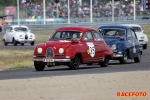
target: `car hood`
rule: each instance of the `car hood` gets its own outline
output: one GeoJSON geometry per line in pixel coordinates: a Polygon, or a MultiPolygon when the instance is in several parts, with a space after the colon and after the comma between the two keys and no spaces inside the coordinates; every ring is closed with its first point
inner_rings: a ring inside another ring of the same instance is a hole
{"type": "Polygon", "coordinates": [[[120,43],[123,42],[119,39],[121,38],[104,38],[104,39],[107,44],[107,45],[111,46],[111,45],[120,43]]]}
{"type": "Polygon", "coordinates": [[[33,35],[33,33],[27,32],[14,32],[20,35],[26,34],[29,35],[33,35]]]}
{"type": "Polygon", "coordinates": [[[139,40],[142,36],[143,38],[145,34],[141,32],[136,32],[137,37],[139,40]]]}
{"type": "Polygon", "coordinates": [[[72,45],[70,44],[73,42],[64,40],[60,40],[58,41],[47,41],[44,43],[37,45],[36,48],[42,48],[44,50],[43,53],[46,53],[47,48],[51,48],[56,52],[54,53],[58,53],[58,51],[60,48],[64,48],[62,49],[67,50],[68,47],[72,45]]]}

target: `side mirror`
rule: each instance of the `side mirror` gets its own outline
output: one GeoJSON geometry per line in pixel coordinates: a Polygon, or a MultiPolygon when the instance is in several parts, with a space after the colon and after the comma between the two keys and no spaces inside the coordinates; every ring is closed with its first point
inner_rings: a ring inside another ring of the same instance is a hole
{"type": "Polygon", "coordinates": [[[74,39],[70,42],[74,43],[78,43],[80,42],[76,39],[74,39]]]}
{"type": "Polygon", "coordinates": [[[141,31],[144,32],[144,30],[141,31]]]}

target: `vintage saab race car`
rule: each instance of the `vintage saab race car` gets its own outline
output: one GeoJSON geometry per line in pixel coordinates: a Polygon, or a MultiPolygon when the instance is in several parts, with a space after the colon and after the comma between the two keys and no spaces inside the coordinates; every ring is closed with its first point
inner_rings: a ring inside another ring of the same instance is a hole
{"type": "Polygon", "coordinates": [[[134,59],[135,62],[140,62],[142,53],[142,47],[139,42],[138,43],[137,37],[133,29],[127,26],[119,25],[107,25],[105,26],[101,26],[99,29],[100,33],[103,35],[104,39],[108,46],[109,44],[110,48],[112,48],[114,55],[113,53],[113,58],[114,60],[118,60],[123,64],[127,63],[127,59],[134,59]]]}
{"type": "Polygon", "coordinates": [[[137,38],[139,42],[143,47],[143,49],[147,49],[148,43],[148,38],[146,34],[144,34],[144,30],[142,30],[141,26],[137,24],[122,24],[130,27],[133,29],[134,29],[135,32],[137,36],[137,38]]]}
{"type": "Polygon", "coordinates": [[[4,44],[6,47],[8,43],[13,43],[15,47],[17,44],[21,44],[23,47],[24,43],[29,43],[31,43],[29,44],[34,45],[35,40],[35,36],[32,32],[31,34],[30,31],[28,27],[27,26],[13,25],[9,27],[6,31],[6,33],[3,37],[4,44]]]}
{"type": "Polygon", "coordinates": [[[112,59],[113,52],[105,42],[100,34],[95,30],[91,28],[83,27],[63,27],[57,29],[49,40],[36,46],[34,52],[33,58],[35,69],[38,71],[42,71],[45,67],[47,65],[49,67],[57,65],[66,65],[71,69],[78,69],[80,64],[86,64],[90,65],[93,63],[99,63],[101,67],[107,67],[110,59],[112,59]]]}

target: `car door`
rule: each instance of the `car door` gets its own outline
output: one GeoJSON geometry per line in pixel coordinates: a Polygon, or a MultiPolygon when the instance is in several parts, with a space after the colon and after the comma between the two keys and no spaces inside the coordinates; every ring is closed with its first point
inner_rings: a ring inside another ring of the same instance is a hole
{"type": "Polygon", "coordinates": [[[135,40],[133,36],[133,30],[129,29],[128,32],[127,36],[129,45],[129,57],[132,58],[136,57],[137,54],[137,50],[135,40]]]}
{"type": "Polygon", "coordinates": [[[6,42],[10,42],[10,37],[9,39],[10,35],[10,28],[12,27],[9,27],[6,31],[6,33],[5,38],[6,42]]]}
{"type": "Polygon", "coordinates": [[[92,31],[86,31],[83,37],[83,41],[84,51],[83,58],[83,62],[87,63],[91,62],[92,63],[97,62],[96,56],[98,55],[96,55],[97,51],[96,52],[97,49],[95,47],[94,40],[92,35],[92,31]]]}
{"type": "Polygon", "coordinates": [[[135,31],[131,29],[131,33],[133,38],[133,41],[135,46],[136,52],[134,52],[134,57],[137,57],[138,56],[139,48],[143,48],[142,47],[139,42],[136,35],[135,31]]]}
{"type": "Polygon", "coordinates": [[[98,60],[102,60],[103,58],[104,50],[105,46],[104,48],[104,42],[102,36],[96,31],[92,31],[94,39],[94,43],[95,47],[96,51],[95,49],[96,53],[96,58],[98,58],[98,60]]]}

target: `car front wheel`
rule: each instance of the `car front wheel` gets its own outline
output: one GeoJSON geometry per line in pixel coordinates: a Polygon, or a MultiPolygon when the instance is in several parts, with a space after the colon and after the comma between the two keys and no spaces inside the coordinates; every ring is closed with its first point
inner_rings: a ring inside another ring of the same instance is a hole
{"type": "Polygon", "coordinates": [[[78,69],[80,64],[80,56],[76,55],[74,59],[70,60],[72,61],[68,63],[68,67],[73,70],[78,69]]]}
{"type": "Polygon", "coordinates": [[[147,49],[147,44],[145,44],[144,46],[143,44],[143,49],[147,49]]]}
{"type": "Polygon", "coordinates": [[[37,72],[38,71],[43,71],[45,67],[45,65],[42,65],[37,62],[34,62],[34,66],[37,72]]]}
{"type": "Polygon", "coordinates": [[[135,63],[139,63],[141,60],[141,53],[139,52],[137,57],[134,58],[135,63]]]}
{"type": "Polygon", "coordinates": [[[14,38],[13,42],[14,46],[17,46],[17,42],[14,38]]]}
{"type": "Polygon", "coordinates": [[[34,44],[34,42],[31,42],[31,46],[35,45],[34,44]]]}
{"type": "Polygon", "coordinates": [[[124,56],[119,59],[119,60],[121,64],[123,64],[127,63],[127,58],[128,60],[127,55],[127,53],[126,52],[122,55],[124,56]]]}
{"type": "Polygon", "coordinates": [[[107,67],[109,63],[109,58],[110,60],[109,56],[107,56],[105,57],[103,62],[100,62],[100,66],[103,67],[107,67]]]}
{"type": "Polygon", "coordinates": [[[8,43],[4,40],[4,44],[6,47],[8,43]]]}

